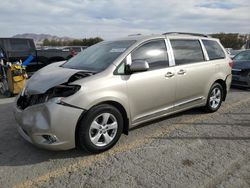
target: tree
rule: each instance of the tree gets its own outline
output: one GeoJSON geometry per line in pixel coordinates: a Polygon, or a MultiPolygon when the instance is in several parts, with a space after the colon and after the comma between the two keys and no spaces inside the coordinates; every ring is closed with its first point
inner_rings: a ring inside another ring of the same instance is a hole
{"type": "Polygon", "coordinates": [[[215,34],[211,34],[212,37],[220,39],[221,42],[224,47],[227,48],[240,49],[245,43],[244,35],[242,35],[242,36],[237,33],[217,33],[215,34]]]}
{"type": "Polygon", "coordinates": [[[43,46],[90,46],[100,42],[104,40],[103,39],[99,37],[94,37],[96,38],[85,38],[81,40],[82,39],[76,39],[69,41],[62,41],[60,40],[61,41],[51,40],[45,39],[43,42],[43,46]]]}
{"type": "Polygon", "coordinates": [[[49,46],[50,41],[48,39],[44,39],[43,44],[43,46],[49,46]]]}

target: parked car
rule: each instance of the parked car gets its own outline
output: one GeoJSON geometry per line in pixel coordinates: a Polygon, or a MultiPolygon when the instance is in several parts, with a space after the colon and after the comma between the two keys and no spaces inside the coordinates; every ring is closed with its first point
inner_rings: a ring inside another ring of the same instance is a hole
{"type": "Polygon", "coordinates": [[[50,49],[42,49],[36,50],[37,54],[37,61],[45,64],[49,64],[55,62],[67,60],[71,58],[72,57],[71,54],[70,50],[66,50],[60,49],[52,48],[50,49]]]}
{"type": "Polygon", "coordinates": [[[4,50],[4,52],[6,55],[6,59],[11,62],[19,61],[20,60],[24,61],[31,54],[34,58],[32,62],[27,66],[27,72],[30,74],[51,63],[60,61],[67,60],[72,57],[72,54],[70,50],[56,49],[36,49],[33,39],[15,38],[0,38],[0,48],[4,50]]]}
{"type": "Polygon", "coordinates": [[[65,46],[67,47],[62,47],[64,48],[62,49],[67,51],[68,49],[68,51],[73,50],[77,53],[81,52],[87,48],[87,46],[65,46]]]}
{"type": "Polygon", "coordinates": [[[241,52],[233,58],[234,64],[233,63],[232,76],[233,74],[232,81],[232,85],[234,86],[238,86],[246,88],[250,88],[250,50],[246,50],[241,52]]]}
{"type": "Polygon", "coordinates": [[[196,107],[204,107],[206,112],[215,112],[220,108],[222,101],[225,101],[231,82],[231,60],[227,55],[219,40],[200,35],[176,33],[166,33],[162,35],[140,36],[127,37],[122,39],[102,42],[90,47],[67,62],[60,62],[51,64],[34,74],[28,82],[24,90],[17,98],[14,112],[20,134],[28,141],[40,147],[55,150],[67,150],[77,146],[91,152],[101,152],[113,147],[123,133],[127,134],[130,128],[142,123],[168,115],[196,107]]]}
{"type": "Polygon", "coordinates": [[[233,50],[233,48],[230,52],[230,58],[232,59],[238,54],[243,51],[245,50],[233,50]]]}
{"type": "Polygon", "coordinates": [[[83,50],[87,48],[87,46],[69,46],[65,47],[61,50],[65,51],[69,51],[70,53],[70,57],[72,57],[83,51],[83,50]]]}

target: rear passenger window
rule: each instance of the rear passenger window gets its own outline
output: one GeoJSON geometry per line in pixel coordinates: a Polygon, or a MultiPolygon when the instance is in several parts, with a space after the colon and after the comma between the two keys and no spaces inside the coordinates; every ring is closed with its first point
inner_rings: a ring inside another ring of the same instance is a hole
{"type": "Polygon", "coordinates": [[[132,62],[136,60],[144,60],[148,62],[149,64],[149,70],[151,70],[163,68],[168,66],[168,57],[165,42],[164,40],[155,40],[157,41],[152,41],[144,44],[135,50],[131,53],[132,58],[132,62]]]}
{"type": "Polygon", "coordinates": [[[203,53],[199,40],[190,40],[176,39],[172,39],[174,40],[170,40],[173,49],[175,61],[175,64],[178,65],[193,63],[200,62],[204,61],[204,57],[203,53]]]}
{"type": "Polygon", "coordinates": [[[221,47],[218,43],[218,42],[210,40],[202,40],[203,43],[205,47],[208,54],[210,60],[221,59],[225,58],[225,54],[221,47]]]}

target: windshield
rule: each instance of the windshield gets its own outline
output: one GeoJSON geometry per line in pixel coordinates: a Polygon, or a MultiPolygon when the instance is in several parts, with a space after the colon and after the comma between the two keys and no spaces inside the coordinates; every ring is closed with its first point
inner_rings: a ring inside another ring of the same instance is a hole
{"type": "Polygon", "coordinates": [[[234,60],[239,61],[250,61],[250,51],[245,51],[240,53],[234,57],[234,60]]]}
{"type": "Polygon", "coordinates": [[[77,55],[66,62],[62,67],[74,69],[85,70],[95,72],[99,72],[107,68],[115,60],[128,48],[136,41],[130,40],[123,40],[121,41],[114,41],[102,42],[92,46],[86,49],[82,52],[77,55]]]}

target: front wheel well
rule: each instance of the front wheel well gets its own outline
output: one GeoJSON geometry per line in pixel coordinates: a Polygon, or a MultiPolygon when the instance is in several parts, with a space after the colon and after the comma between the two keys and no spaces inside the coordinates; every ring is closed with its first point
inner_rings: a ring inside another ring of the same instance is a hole
{"type": "Polygon", "coordinates": [[[221,79],[216,80],[214,83],[218,83],[222,86],[223,90],[223,101],[225,101],[227,94],[227,87],[225,81],[221,79]]]}
{"type": "MultiPolygon", "coordinates": [[[[126,110],[125,109],[120,103],[113,101],[104,101],[106,102],[97,103],[99,104],[95,105],[96,106],[103,104],[108,104],[113,106],[117,108],[121,113],[122,114],[124,123],[123,132],[126,135],[128,135],[129,129],[129,121],[126,110]]],[[[84,118],[85,116],[87,111],[84,111],[79,118],[75,129],[75,138],[76,148],[78,145],[78,136],[77,132],[78,134],[79,125],[83,117],[84,118]]]]}
{"type": "Polygon", "coordinates": [[[113,106],[117,108],[121,113],[123,117],[124,126],[123,129],[123,133],[127,135],[128,135],[129,129],[129,119],[127,115],[127,113],[124,107],[120,103],[113,101],[106,101],[101,103],[100,103],[97,105],[104,104],[108,104],[113,106]]]}

